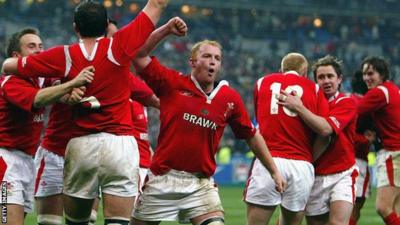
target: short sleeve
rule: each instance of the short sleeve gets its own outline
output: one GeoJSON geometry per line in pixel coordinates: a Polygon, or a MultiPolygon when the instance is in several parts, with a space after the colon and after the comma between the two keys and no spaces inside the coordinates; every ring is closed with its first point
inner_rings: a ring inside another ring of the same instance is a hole
{"type": "Polygon", "coordinates": [[[357,116],[357,111],[356,104],[354,100],[348,97],[344,97],[338,99],[334,107],[329,114],[330,115],[326,118],[328,122],[334,130],[336,134],[339,134],[342,130],[346,128],[349,123],[357,116]]]}
{"type": "Polygon", "coordinates": [[[232,113],[228,119],[228,122],[236,138],[241,139],[246,139],[250,138],[254,136],[256,132],[256,130],[251,121],[247,112],[244,104],[242,100],[239,95],[240,94],[234,93],[233,98],[235,101],[227,103],[227,107],[232,109],[232,113]]]}
{"type": "Polygon", "coordinates": [[[161,96],[165,94],[168,94],[170,90],[174,88],[177,83],[178,78],[183,74],[179,72],[162,65],[156,57],[152,57],[152,61],[141,71],[140,75],[154,92],[157,96],[161,96]]]}
{"type": "Polygon", "coordinates": [[[376,111],[383,107],[387,104],[387,100],[385,94],[383,90],[377,87],[368,91],[364,97],[362,99],[358,105],[358,113],[362,116],[371,112],[376,111]]]}
{"type": "Polygon", "coordinates": [[[132,60],[140,48],[145,42],[150,35],[154,30],[154,25],[150,19],[145,13],[141,12],[134,20],[124,27],[122,28],[114,34],[112,48],[113,54],[116,58],[117,61],[122,62],[126,62],[132,60]]]}
{"type": "Polygon", "coordinates": [[[50,49],[41,53],[24,57],[18,59],[18,72],[20,76],[27,77],[35,77],[33,78],[42,77],[57,77],[61,78],[65,76],[66,60],[63,46],[59,46],[50,49]]]}
{"type": "Polygon", "coordinates": [[[132,74],[131,73],[130,86],[131,94],[130,98],[135,101],[141,102],[145,102],[146,100],[154,95],[153,91],[148,87],[146,83],[136,76],[132,74]]]}
{"type": "Polygon", "coordinates": [[[2,81],[1,87],[3,96],[11,103],[26,111],[31,112],[33,111],[33,106],[34,100],[36,95],[40,88],[35,87],[32,83],[28,81],[13,75],[5,77],[2,81]]]}

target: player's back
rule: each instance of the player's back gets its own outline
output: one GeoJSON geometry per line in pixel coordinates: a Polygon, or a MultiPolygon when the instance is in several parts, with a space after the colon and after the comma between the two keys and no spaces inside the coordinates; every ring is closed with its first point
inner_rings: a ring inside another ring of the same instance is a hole
{"type": "Polygon", "coordinates": [[[81,130],[94,131],[104,131],[117,134],[127,134],[131,133],[131,116],[128,112],[130,111],[129,95],[130,97],[129,80],[130,73],[129,70],[129,65],[118,65],[110,59],[108,52],[109,47],[111,44],[109,39],[100,39],[97,47],[96,52],[92,53],[94,56],[92,60],[88,60],[83,54],[83,48],[76,44],[69,47],[69,51],[72,64],[68,76],[74,77],[79,73],[81,69],[93,64],[95,70],[95,80],[89,85],[85,94],[85,101],[81,104],[77,105],[73,107],[73,115],[77,125],[81,130]]]}
{"type": "Polygon", "coordinates": [[[272,156],[300,160],[312,161],[312,145],[316,136],[311,129],[307,126],[297,114],[284,107],[279,106],[277,96],[283,91],[290,93],[294,93],[300,97],[305,107],[315,114],[324,116],[328,114],[329,110],[328,103],[316,84],[304,77],[300,76],[293,71],[291,71],[284,74],[278,73],[267,75],[259,79],[254,90],[255,107],[255,111],[260,131],[264,138],[271,152],[272,156]]]}

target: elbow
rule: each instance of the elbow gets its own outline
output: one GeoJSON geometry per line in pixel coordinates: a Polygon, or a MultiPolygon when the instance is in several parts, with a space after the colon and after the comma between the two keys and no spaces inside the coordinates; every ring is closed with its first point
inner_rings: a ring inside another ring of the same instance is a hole
{"type": "Polygon", "coordinates": [[[332,127],[328,126],[324,128],[319,131],[318,134],[323,137],[327,137],[331,135],[333,132],[333,131],[332,127]]]}

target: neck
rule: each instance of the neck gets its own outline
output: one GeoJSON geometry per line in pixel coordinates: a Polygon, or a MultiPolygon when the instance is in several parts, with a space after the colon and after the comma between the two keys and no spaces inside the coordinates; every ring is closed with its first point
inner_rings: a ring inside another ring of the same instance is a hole
{"type": "Polygon", "coordinates": [[[199,83],[202,89],[206,94],[210,94],[213,90],[214,86],[213,84],[201,84],[199,83]]]}

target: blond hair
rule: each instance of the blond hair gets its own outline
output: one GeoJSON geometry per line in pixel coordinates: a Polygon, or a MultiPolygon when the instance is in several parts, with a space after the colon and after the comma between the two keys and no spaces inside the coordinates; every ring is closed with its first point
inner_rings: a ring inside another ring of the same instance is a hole
{"type": "Polygon", "coordinates": [[[209,40],[207,39],[202,41],[201,41],[194,44],[191,50],[191,58],[193,59],[195,58],[198,51],[201,46],[206,44],[214,46],[220,49],[222,53],[222,45],[218,42],[213,40],[209,40]]]}
{"type": "Polygon", "coordinates": [[[281,64],[281,70],[282,72],[295,71],[300,75],[305,76],[307,75],[308,66],[308,62],[307,60],[302,54],[293,52],[292,53],[288,53],[287,55],[283,57],[281,64]]]}

